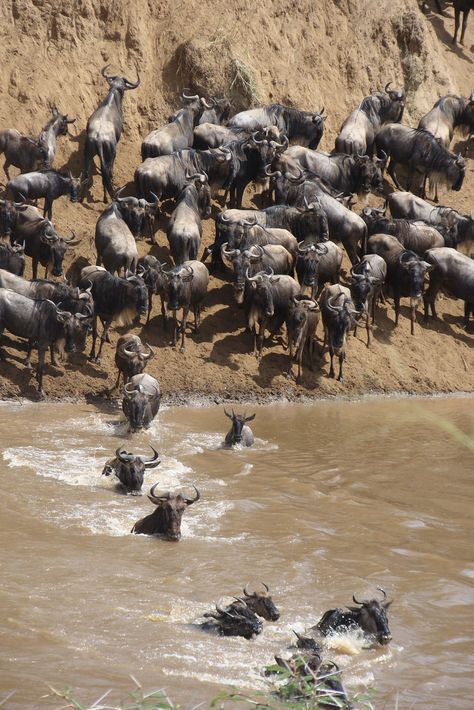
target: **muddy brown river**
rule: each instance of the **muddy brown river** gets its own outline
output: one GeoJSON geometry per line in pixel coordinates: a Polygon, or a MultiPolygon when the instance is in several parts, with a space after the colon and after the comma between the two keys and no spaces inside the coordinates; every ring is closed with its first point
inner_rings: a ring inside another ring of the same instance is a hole
{"type": "Polygon", "coordinates": [[[358,636],[331,639],[324,653],[342,665],[350,691],[377,690],[372,702],[377,709],[473,710],[474,631],[473,484],[474,398],[461,396],[444,399],[372,399],[247,407],[258,414],[252,426],[257,439],[253,449],[228,451],[220,447],[228,424],[221,407],[164,408],[150,431],[128,437],[117,410],[100,411],[89,405],[12,403],[0,404],[0,455],[2,543],[0,554],[0,702],[12,689],[16,691],[2,708],[55,708],[62,702],[47,697],[47,683],[57,688],[74,687],[85,702],[92,702],[109,688],[115,688],[112,698],[124,698],[133,686],[130,673],[148,690],[165,688],[173,699],[187,707],[210,699],[231,682],[246,690],[266,687],[259,671],[290,644],[293,632],[315,623],[327,608],[349,604],[353,595],[368,598],[382,586],[394,601],[388,615],[393,639],[388,647],[370,650],[358,636]],[[162,465],[146,473],[144,490],[158,480],[165,490],[197,483],[203,498],[185,513],[180,543],[128,534],[134,522],[153,509],[147,498],[120,495],[111,479],[100,476],[104,462],[123,441],[130,450],[147,453],[150,442],[161,452],[162,465]],[[254,640],[220,638],[205,633],[196,625],[216,601],[226,602],[246,584],[256,588],[262,581],[268,584],[282,615],[277,623],[264,622],[264,632],[254,640]]]}

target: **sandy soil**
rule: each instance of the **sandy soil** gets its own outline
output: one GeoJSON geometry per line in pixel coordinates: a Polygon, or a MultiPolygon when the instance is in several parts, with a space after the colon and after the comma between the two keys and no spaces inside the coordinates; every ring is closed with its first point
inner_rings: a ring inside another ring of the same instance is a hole
{"type": "MultiPolygon", "coordinates": [[[[258,8],[251,2],[151,3],[139,0],[132,5],[124,0],[62,0],[59,7],[51,0],[12,0],[0,6],[0,125],[36,134],[46,122],[52,103],[78,118],[70,138],[60,139],[56,165],[79,172],[86,120],[107,90],[98,70],[107,62],[133,79],[138,66],[143,82],[138,90],[126,93],[124,104],[125,129],[118,150],[115,172],[116,186],[129,182],[139,161],[140,140],[153,128],[163,124],[178,104],[178,91],[186,86],[212,94],[228,93],[237,109],[252,103],[276,101],[318,110],[324,104],[329,115],[321,147],[330,150],[341,121],[372,86],[382,87],[389,80],[408,89],[407,123],[414,125],[439,96],[451,91],[466,94],[472,89],[472,27],[468,27],[466,48],[453,51],[448,39],[454,20],[420,13],[414,0],[397,0],[389,5],[346,0],[314,2],[275,0],[258,8]]],[[[415,336],[411,337],[405,304],[399,327],[395,329],[392,303],[380,308],[372,349],[366,349],[364,329],[349,339],[344,383],[328,379],[328,355],[320,357],[314,372],[306,370],[300,386],[284,376],[288,357],[280,339],[266,347],[260,364],[253,358],[251,337],[244,333],[243,312],[233,303],[232,291],[224,273],[212,276],[199,336],[189,330],[185,355],[169,347],[157,302],[148,328],[140,325],[132,330],[158,350],[147,370],[159,379],[165,396],[186,399],[199,392],[214,399],[354,395],[370,392],[405,392],[420,393],[474,390],[473,334],[462,329],[462,303],[443,297],[438,308],[441,319],[424,325],[420,315],[415,336]]],[[[111,329],[112,345],[106,346],[100,366],[87,361],[86,355],[74,355],[62,368],[46,368],[45,387],[49,397],[95,397],[107,391],[115,381],[114,346],[120,331],[111,329]]],[[[81,206],[58,200],[53,215],[59,231],[73,228],[83,240],[67,258],[66,267],[77,257],[95,263],[94,226],[103,206],[98,176],[91,193],[81,206]]],[[[23,365],[25,346],[6,334],[3,339],[9,362],[0,363],[0,396],[35,396],[35,383],[23,365]]],[[[441,201],[468,213],[474,192],[472,163],[469,159],[462,193],[442,194],[441,201]]],[[[163,218],[157,233],[159,247],[140,241],[139,254],[152,253],[163,261],[169,258],[163,218]]],[[[213,240],[213,220],[205,222],[203,246],[213,240]]],[[[252,206],[253,194],[250,190],[245,201],[252,206]]]]}

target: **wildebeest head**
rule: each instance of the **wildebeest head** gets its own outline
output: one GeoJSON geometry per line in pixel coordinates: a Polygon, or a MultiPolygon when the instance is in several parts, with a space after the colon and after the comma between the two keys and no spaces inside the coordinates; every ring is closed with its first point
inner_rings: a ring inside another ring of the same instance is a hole
{"type": "Polygon", "coordinates": [[[155,391],[151,393],[141,384],[134,388],[133,383],[127,383],[124,388],[124,393],[123,408],[129,422],[132,433],[138,431],[147,425],[149,416],[149,407],[152,400],[160,397],[160,391],[153,385],[155,391]]]}
{"type": "Polygon", "coordinates": [[[313,637],[309,636],[304,636],[293,630],[293,632],[297,638],[297,647],[306,650],[319,654],[322,653],[322,647],[313,637]]]}
{"type": "Polygon", "coordinates": [[[188,265],[179,266],[166,273],[168,281],[167,296],[168,294],[168,310],[176,310],[180,308],[185,294],[188,290],[190,284],[194,276],[193,268],[188,265]]]}
{"type": "Polygon", "coordinates": [[[92,330],[92,323],[93,313],[92,309],[86,314],[77,312],[73,314],[68,311],[64,311],[56,307],[56,315],[57,321],[62,327],[65,341],[64,350],[69,353],[74,352],[81,352],[85,349],[87,336],[92,330]]]}
{"type": "Polygon", "coordinates": [[[76,121],[76,118],[68,118],[68,114],[62,114],[56,106],[53,106],[52,113],[53,119],[56,124],[57,128],[56,129],[57,135],[68,135],[68,126],[76,121]]]}
{"type": "Polygon", "coordinates": [[[386,213],[386,209],[381,209],[370,207],[364,207],[362,211],[361,216],[364,221],[368,227],[370,227],[380,220],[384,218],[386,213]]]}
{"type": "Polygon", "coordinates": [[[150,345],[146,344],[146,349],[138,336],[123,336],[117,344],[115,359],[115,363],[118,369],[122,372],[129,378],[137,374],[141,374],[145,368],[147,363],[155,354],[150,345]]]}
{"type": "Polygon", "coordinates": [[[157,258],[151,255],[147,255],[140,258],[138,263],[137,274],[142,278],[150,293],[155,294],[162,293],[166,290],[167,282],[164,269],[167,265],[164,263],[159,262],[157,258]]]}
{"type": "Polygon", "coordinates": [[[276,621],[280,618],[280,614],[270,595],[268,586],[263,582],[264,591],[258,592],[249,592],[245,586],[244,591],[244,600],[247,605],[254,613],[268,621],[276,621]]]}
{"type": "Polygon", "coordinates": [[[148,303],[149,299],[147,287],[142,277],[127,271],[126,280],[133,288],[133,298],[135,305],[138,314],[146,314],[148,310],[148,303]]]}
{"type": "Polygon", "coordinates": [[[117,91],[123,96],[124,91],[127,90],[136,89],[140,84],[140,78],[137,74],[137,81],[133,82],[129,81],[126,77],[118,75],[110,75],[105,72],[110,65],[111,64],[107,64],[101,71],[102,76],[106,79],[111,89],[113,89],[117,91]]]}
{"type": "Polygon", "coordinates": [[[460,191],[464,180],[466,163],[460,152],[457,157],[452,160],[448,166],[446,172],[446,181],[453,191],[460,191]]]}
{"type": "Polygon", "coordinates": [[[371,275],[366,271],[359,272],[352,268],[351,273],[350,288],[353,301],[357,312],[361,315],[366,309],[368,300],[374,291],[374,288],[382,283],[379,279],[371,275]]]}
{"type": "Polygon", "coordinates": [[[143,484],[145,469],[154,468],[159,465],[160,461],[159,455],[156,450],[152,447],[153,455],[150,459],[142,455],[136,455],[126,451],[121,447],[117,447],[115,454],[115,458],[107,461],[102,472],[105,476],[115,475],[119,480],[126,492],[135,495],[139,495],[143,484]]]}
{"type": "Polygon", "coordinates": [[[249,273],[254,273],[259,270],[258,265],[261,265],[264,252],[263,248],[259,245],[253,245],[248,249],[242,251],[239,249],[229,249],[226,241],[221,247],[221,256],[224,263],[232,268],[234,275],[233,289],[236,302],[240,304],[243,303],[244,297],[245,280],[247,269],[249,273]]]}
{"type": "Polygon", "coordinates": [[[61,276],[63,273],[63,262],[67,249],[78,244],[80,240],[76,238],[74,231],[72,231],[72,236],[69,238],[58,236],[52,224],[49,220],[44,220],[41,225],[40,246],[40,260],[42,264],[51,269],[54,276],[61,276]]]}
{"type": "Polygon", "coordinates": [[[382,194],[383,190],[383,172],[387,161],[382,158],[378,158],[376,157],[372,159],[366,155],[357,155],[353,158],[359,170],[359,182],[360,190],[363,194],[367,194],[372,191],[377,194],[382,194]]]}
{"type": "Polygon", "coordinates": [[[325,211],[321,204],[319,198],[315,198],[312,202],[308,202],[306,196],[304,196],[304,207],[297,208],[301,215],[299,232],[307,237],[312,237],[318,241],[327,241],[329,234],[329,229],[327,216],[325,211]]]}
{"type": "Polygon", "coordinates": [[[409,283],[410,291],[411,306],[414,307],[422,298],[425,276],[429,271],[433,269],[433,266],[419,257],[416,253],[410,250],[404,250],[400,255],[399,262],[402,267],[407,273],[409,283]]]}
{"type": "Polygon", "coordinates": [[[326,305],[329,311],[333,314],[332,333],[333,348],[336,355],[338,355],[340,350],[344,347],[346,334],[352,328],[357,324],[355,318],[359,315],[357,311],[352,308],[352,300],[345,298],[341,301],[337,295],[332,297],[327,298],[326,305]]]}
{"type": "Polygon", "coordinates": [[[321,257],[328,253],[328,249],[326,245],[322,244],[305,244],[303,240],[298,245],[296,268],[299,280],[302,286],[314,287],[317,283],[318,277],[319,264],[321,257]]]}
{"type": "Polygon", "coordinates": [[[232,439],[234,443],[240,443],[242,440],[242,432],[243,428],[246,423],[254,420],[256,415],[254,414],[248,417],[244,413],[243,415],[235,414],[233,409],[230,415],[224,408],[224,412],[227,417],[231,419],[232,423],[232,439]]]}
{"type": "Polygon", "coordinates": [[[196,125],[204,110],[210,110],[214,108],[215,104],[214,99],[210,99],[210,101],[206,101],[205,97],[200,97],[198,94],[194,95],[184,93],[189,89],[183,89],[181,97],[186,106],[186,108],[192,110],[194,115],[194,124],[196,125]]]}
{"type": "Polygon", "coordinates": [[[382,602],[375,599],[359,601],[353,595],[353,600],[357,607],[348,607],[354,616],[354,620],[362,629],[366,633],[374,636],[380,645],[385,645],[389,643],[392,637],[388,624],[387,610],[393,601],[385,601],[387,596],[384,590],[379,588],[383,595],[382,602]]]}
{"type": "Polygon", "coordinates": [[[280,277],[274,275],[273,269],[269,268],[268,273],[264,271],[258,272],[255,276],[251,277],[247,271],[246,277],[263,312],[266,317],[272,317],[274,314],[274,301],[273,297],[272,284],[279,281],[280,277]]]}
{"type": "Polygon", "coordinates": [[[263,627],[262,623],[258,617],[246,604],[244,600],[238,600],[225,609],[223,609],[216,604],[216,612],[208,612],[203,615],[214,620],[218,633],[225,636],[241,636],[249,640],[261,633],[263,627]]]}
{"type": "Polygon", "coordinates": [[[200,216],[206,218],[210,216],[211,212],[211,191],[208,180],[208,175],[204,172],[200,173],[186,174],[186,179],[189,184],[193,184],[198,194],[198,207],[200,216]]]}
{"type": "Polygon", "coordinates": [[[194,485],[196,495],[194,499],[187,498],[180,493],[174,494],[170,492],[160,495],[155,495],[155,490],[158,485],[156,483],[150,490],[148,497],[156,507],[153,513],[138,521],[132,529],[132,533],[153,535],[162,534],[169,540],[174,541],[178,541],[181,536],[181,524],[182,516],[187,507],[200,499],[200,494],[198,490],[194,485]]]}
{"type": "Polygon", "coordinates": [[[74,177],[70,171],[67,177],[62,178],[67,182],[68,186],[70,201],[74,203],[81,201],[81,196],[82,186],[87,182],[87,178],[82,179],[82,172],[78,177],[74,177]]]}
{"type": "Polygon", "coordinates": [[[388,95],[390,103],[383,107],[381,116],[384,122],[400,122],[402,118],[406,101],[405,91],[402,89],[390,89],[391,83],[393,82],[388,82],[384,89],[384,93],[388,95]]]}
{"type": "Polygon", "coordinates": [[[23,202],[16,203],[16,202],[5,199],[0,199],[0,236],[10,237],[11,234],[16,224],[18,211],[25,211],[28,205],[23,202]]]}
{"type": "Polygon", "coordinates": [[[254,132],[248,141],[248,146],[257,149],[259,156],[259,170],[258,177],[263,178],[267,177],[266,166],[274,160],[275,156],[285,151],[289,144],[288,138],[285,136],[280,137],[279,130],[274,126],[273,126],[254,132]]]}

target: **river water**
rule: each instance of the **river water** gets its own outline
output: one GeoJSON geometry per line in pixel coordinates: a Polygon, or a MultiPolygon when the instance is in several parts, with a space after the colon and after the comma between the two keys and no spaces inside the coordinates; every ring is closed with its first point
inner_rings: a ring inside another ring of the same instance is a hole
{"type": "Polygon", "coordinates": [[[171,698],[187,707],[215,696],[226,684],[235,683],[245,690],[265,687],[259,671],[290,644],[292,633],[315,623],[326,609],[349,604],[353,593],[360,599],[377,595],[381,586],[394,601],[388,613],[393,642],[382,650],[367,649],[362,639],[333,639],[326,654],[342,665],[350,690],[376,689],[374,708],[401,709],[416,708],[472,710],[474,706],[473,544],[474,526],[472,484],[474,453],[456,432],[463,431],[474,442],[474,401],[471,396],[442,399],[372,399],[247,407],[257,415],[252,425],[257,439],[253,449],[228,451],[220,448],[228,424],[221,407],[164,408],[149,432],[128,436],[117,410],[100,411],[90,405],[13,403],[0,404],[0,458],[2,531],[0,593],[0,702],[11,689],[16,691],[4,708],[56,707],[61,703],[45,696],[48,683],[57,688],[74,687],[85,702],[92,702],[111,687],[117,700],[133,688],[130,673],[148,690],[166,688],[171,698]],[[197,483],[203,497],[184,514],[180,543],[128,534],[134,522],[153,509],[147,498],[121,495],[110,478],[100,476],[103,464],[123,441],[130,450],[147,453],[150,442],[161,452],[162,465],[146,473],[144,490],[158,480],[164,490],[197,483]],[[256,589],[261,581],[268,584],[282,616],[277,623],[264,622],[264,632],[254,641],[209,636],[196,625],[216,601],[227,602],[247,584],[256,589]]]}

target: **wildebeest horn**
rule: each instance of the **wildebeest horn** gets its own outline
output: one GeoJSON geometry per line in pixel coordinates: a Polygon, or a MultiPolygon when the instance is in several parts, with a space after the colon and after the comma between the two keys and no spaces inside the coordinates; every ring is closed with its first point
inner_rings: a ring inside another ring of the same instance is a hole
{"type": "Polygon", "coordinates": [[[193,484],[193,487],[196,492],[196,496],[194,499],[186,498],[184,499],[188,506],[199,500],[201,496],[199,490],[193,484]]]}
{"type": "Polygon", "coordinates": [[[282,175],[281,171],[277,170],[272,172],[270,171],[271,165],[272,164],[268,164],[265,168],[265,174],[269,177],[282,177],[282,175]]]}
{"type": "Polygon", "coordinates": [[[384,90],[387,94],[389,88],[392,83],[392,81],[391,81],[387,83],[384,89],[384,90]]]}
{"type": "Polygon", "coordinates": [[[324,113],[325,107],[323,104],[323,106],[319,113],[320,113],[321,117],[324,113]]]}
{"type": "Polygon", "coordinates": [[[224,412],[227,417],[231,419],[233,418],[233,416],[227,412],[225,408],[224,407],[224,412]]]}
{"type": "Polygon", "coordinates": [[[142,461],[147,469],[149,468],[153,468],[159,465],[160,461],[159,455],[157,451],[155,450],[153,446],[149,445],[152,450],[154,455],[151,459],[146,459],[142,456],[139,457],[142,461]]]}
{"type": "Polygon", "coordinates": [[[243,588],[244,595],[249,596],[255,596],[255,592],[249,592],[247,589],[247,585],[245,585],[244,590],[243,588]]]}
{"type": "Polygon", "coordinates": [[[12,246],[12,250],[15,252],[17,252],[24,251],[25,247],[25,241],[24,239],[23,244],[21,244],[15,241],[12,246]]]}
{"type": "Polygon", "coordinates": [[[264,250],[262,246],[258,245],[254,244],[256,245],[252,245],[248,251],[251,261],[257,261],[261,260],[264,254],[264,250]],[[252,250],[256,250],[257,251],[252,251],[252,250]]]}
{"type": "Polygon", "coordinates": [[[129,454],[125,451],[122,451],[122,447],[120,445],[116,450],[115,454],[118,459],[123,462],[127,462],[131,460],[130,459],[134,458],[133,454],[129,454]]]}
{"type": "Polygon", "coordinates": [[[236,249],[228,249],[228,242],[226,242],[221,245],[221,254],[226,257],[229,258],[235,253],[241,250],[236,249]]]}
{"type": "Polygon", "coordinates": [[[102,76],[108,80],[108,79],[112,79],[115,78],[111,75],[107,75],[106,70],[112,65],[110,64],[106,64],[101,71],[102,76]]]}
{"type": "Polygon", "coordinates": [[[285,135],[283,137],[283,142],[281,143],[276,142],[278,141],[271,141],[271,145],[272,144],[277,148],[284,148],[286,149],[288,147],[289,143],[288,137],[285,135]]]}
{"type": "Polygon", "coordinates": [[[92,285],[81,293],[78,295],[79,300],[90,300],[92,297],[92,285]]]}
{"type": "Polygon", "coordinates": [[[145,344],[149,351],[150,352],[146,353],[141,350],[140,351],[140,357],[143,359],[147,360],[153,357],[154,357],[155,353],[154,351],[148,343],[145,343],[145,344]]]}
{"type": "Polygon", "coordinates": [[[385,591],[381,588],[377,588],[379,592],[380,591],[383,595],[383,599],[384,601],[387,597],[387,595],[385,591]]]}
{"type": "Polygon", "coordinates": [[[125,395],[129,397],[135,392],[135,388],[133,387],[133,383],[127,383],[126,385],[125,383],[124,389],[125,395]],[[132,389],[130,389],[130,387],[131,385],[132,389]]]}
{"type": "Polygon", "coordinates": [[[305,240],[301,240],[303,241],[298,242],[298,252],[303,255],[304,254],[305,254],[310,250],[313,245],[311,244],[310,244],[305,247],[301,245],[304,245],[305,240]]]}
{"type": "Polygon", "coordinates": [[[157,487],[160,483],[155,483],[151,488],[148,497],[152,502],[156,504],[160,504],[163,500],[166,500],[170,498],[170,493],[168,492],[162,495],[158,496],[156,496],[154,492],[157,487]]]}
{"type": "Polygon", "coordinates": [[[208,103],[204,97],[200,97],[202,98],[200,100],[202,104],[206,109],[210,109],[214,107],[215,106],[215,102],[211,99],[211,103],[208,103]]]}
{"type": "Polygon", "coordinates": [[[257,223],[257,219],[258,218],[254,217],[249,220],[245,219],[240,220],[241,225],[244,226],[255,226],[257,223]]]}
{"type": "Polygon", "coordinates": [[[329,297],[326,302],[327,307],[331,310],[337,313],[338,313],[342,310],[342,306],[334,306],[332,302],[339,296],[335,296],[329,297]]]}
{"type": "Polygon", "coordinates": [[[265,137],[260,140],[257,139],[257,137],[261,131],[259,130],[254,132],[253,132],[251,136],[251,139],[254,143],[259,144],[263,143],[265,141],[265,137]]]}
{"type": "Polygon", "coordinates": [[[352,597],[352,598],[354,602],[355,603],[361,605],[363,605],[363,602],[361,602],[356,599],[354,593],[352,597]]]}
{"type": "Polygon", "coordinates": [[[133,89],[137,88],[140,84],[140,77],[137,69],[137,78],[136,82],[133,82],[129,80],[124,77],[124,82],[126,86],[127,89],[133,89]]]}
{"type": "Polygon", "coordinates": [[[132,197],[133,198],[127,197],[120,197],[121,193],[125,190],[126,186],[124,186],[117,190],[116,192],[113,199],[116,201],[121,202],[126,202],[130,200],[131,199],[135,201],[138,198],[132,197]]]}
{"type": "Polygon", "coordinates": [[[261,281],[261,274],[259,274],[259,273],[252,277],[249,276],[249,268],[247,268],[245,274],[245,278],[249,281],[261,281]]]}
{"type": "Polygon", "coordinates": [[[199,99],[199,95],[198,94],[194,95],[188,95],[184,93],[189,90],[186,88],[184,88],[182,92],[181,97],[186,100],[192,100],[199,99]]]}
{"type": "Polygon", "coordinates": [[[137,356],[137,351],[127,349],[125,346],[122,346],[121,351],[125,356],[130,358],[135,357],[136,354],[137,356]]]}
{"type": "Polygon", "coordinates": [[[81,240],[77,238],[75,231],[71,229],[71,237],[67,238],[66,237],[62,237],[63,241],[72,246],[74,242],[75,245],[76,244],[80,242],[81,240]]]}

